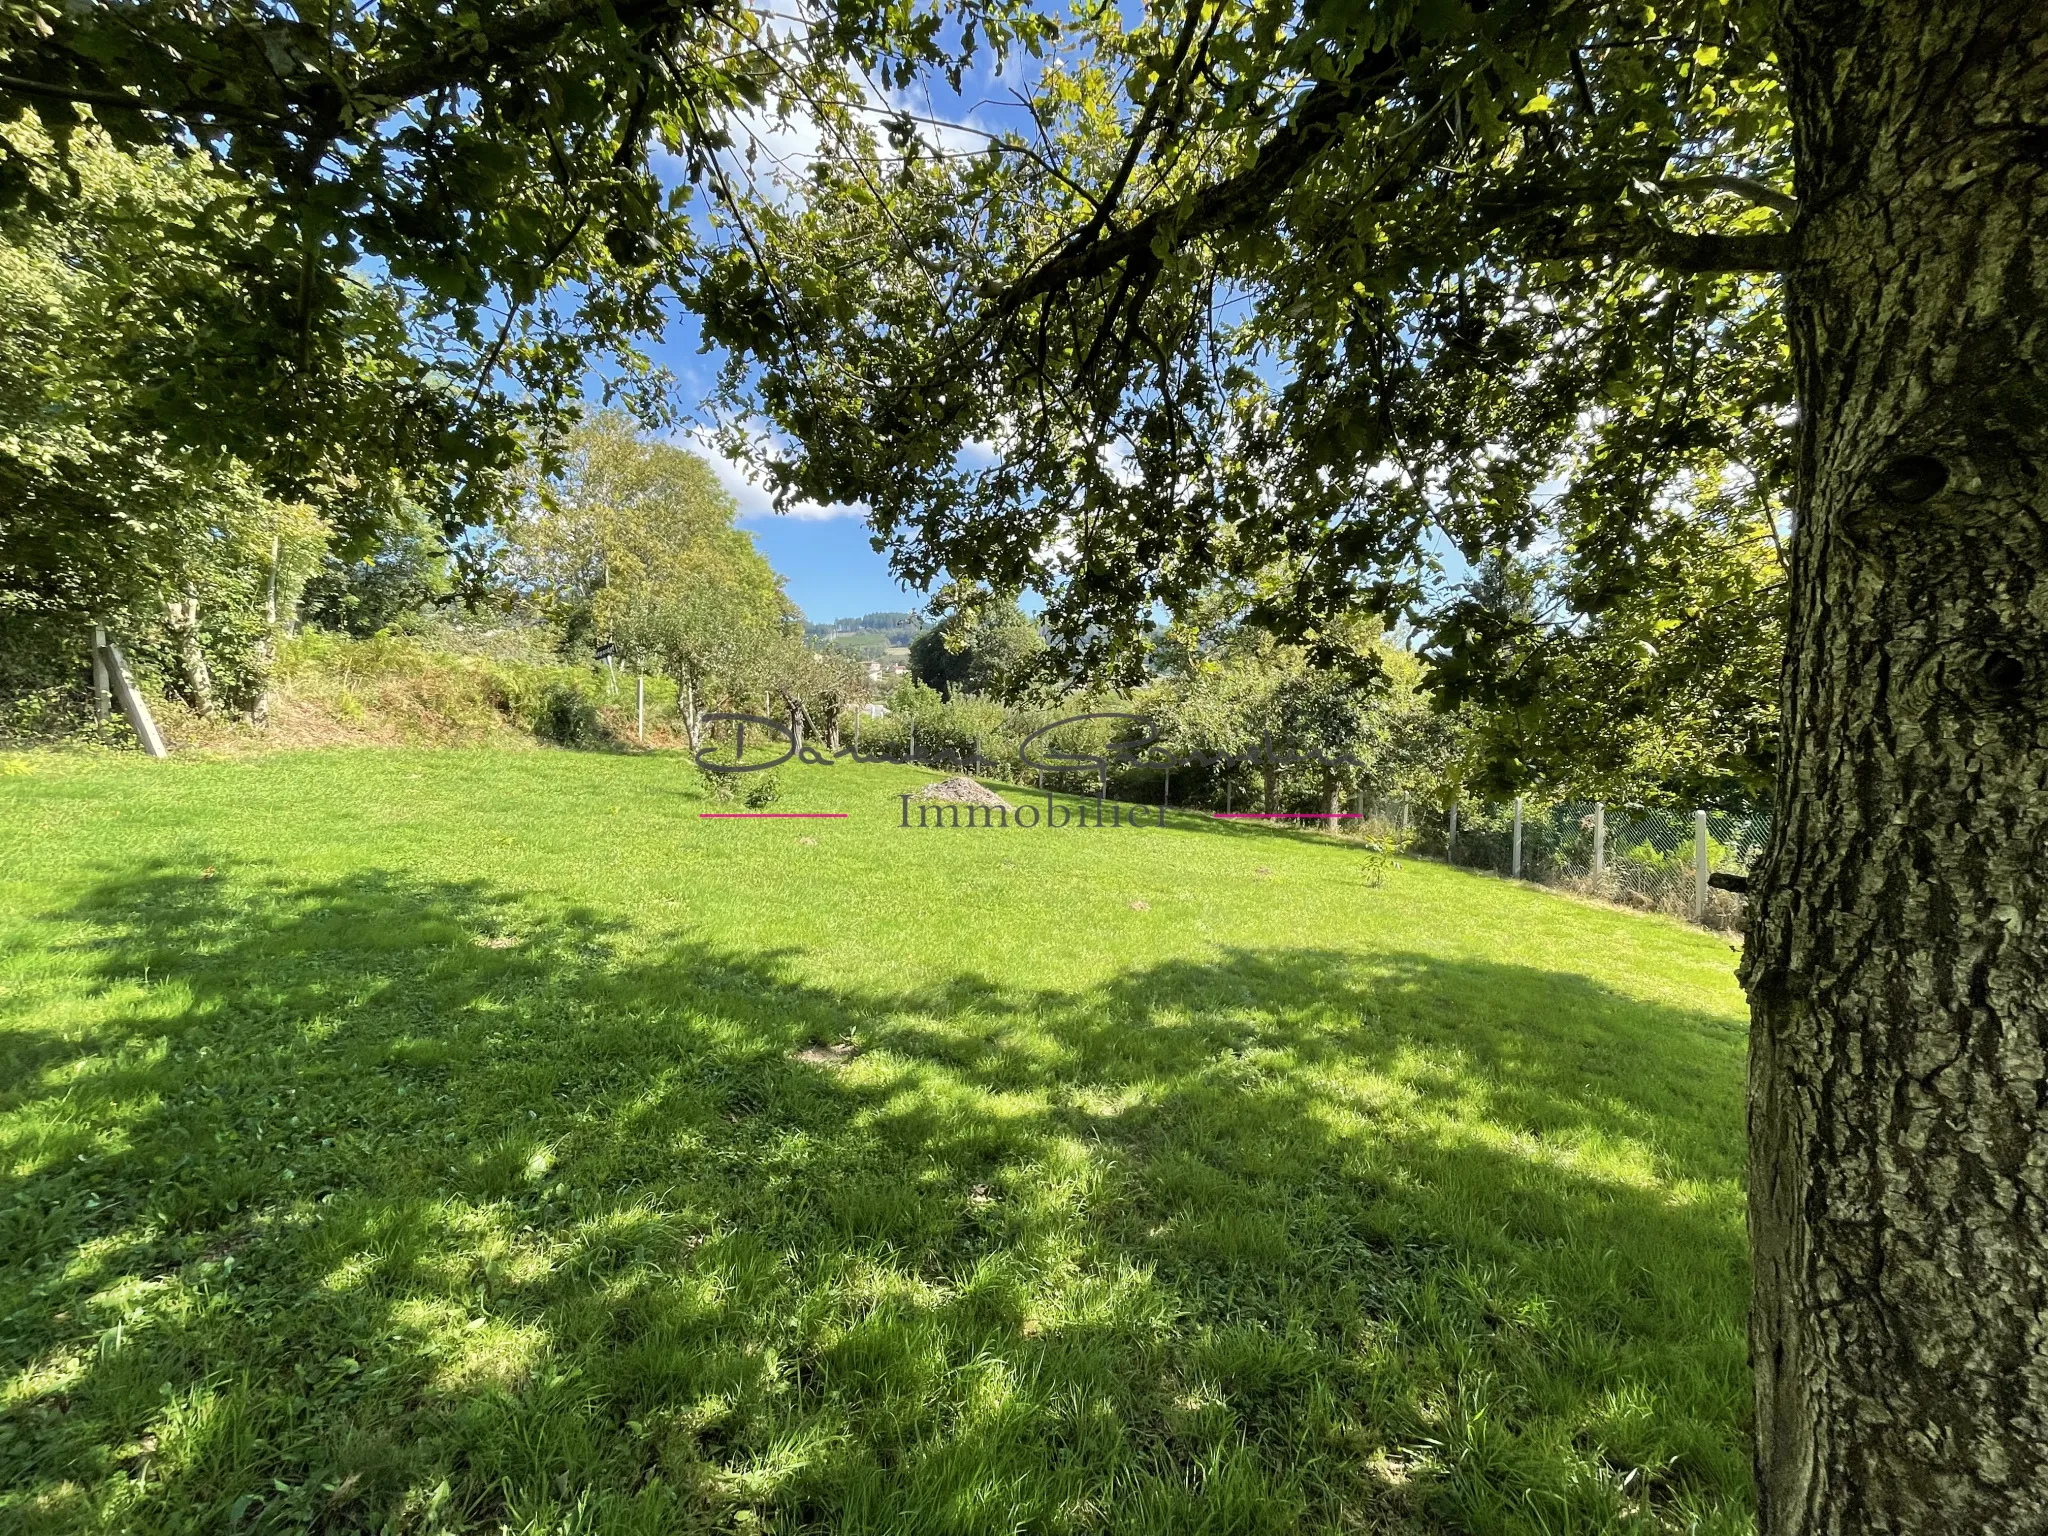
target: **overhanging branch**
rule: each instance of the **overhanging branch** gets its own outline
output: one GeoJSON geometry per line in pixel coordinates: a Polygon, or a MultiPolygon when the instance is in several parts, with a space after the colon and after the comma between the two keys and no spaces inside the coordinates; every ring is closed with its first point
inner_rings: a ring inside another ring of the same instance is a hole
{"type": "Polygon", "coordinates": [[[1540,259],[1636,260],[1677,273],[1782,272],[1791,265],[1796,253],[1796,238],[1788,232],[1745,234],[1683,234],[1644,222],[1615,227],[1590,227],[1534,242],[1530,253],[1540,259]]]}
{"type": "Polygon", "coordinates": [[[39,81],[0,73],[0,93],[19,95],[33,99],[145,112],[160,115],[179,115],[140,97],[117,90],[39,81]]]}
{"type": "Polygon", "coordinates": [[[1728,174],[1713,174],[1697,176],[1664,179],[1657,184],[1661,191],[1686,196],[1703,197],[1716,191],[1741,197],[1754,204],[1771,208],[1789,218],[1796,218],[1801,210],[1796,199],[1750,177],[1728,174]]]}
{"type": "MultiPolygon", "coordinates": [[[[378,119],[395,105],[446,89],[480,88],[493,72],[550,50],[575,28],[611,24],[642,36],[707,8],[696,0],[544,0],[497,21],[488,29],[444,45],[429,45],[413,56],[373,62],[360,54],[342,54],[330,72],[283,79],[268,71],[268,101],[211,100],[188,90],[152,95],[132,94],[89,57],[61,42],[46,42],[20,59],[59,66],[36,71],[47,78],[0,74],[0,95],[142,112],[194,124],[255,124],[329,136],[346,124],[378,119]]],[[[165,81],[181,80],[185,73],[168,55],[157,73],[165,81]]]]}
{"type": "Polygon", "coordinates": [[[1166,231],[1181,237],[1191,233],[1226,234],[1240,231],[1258,222],[1301,173],[1335,142],[1343,118],[1366,108],[1396,82],[1407,55],[1392,47],[1375,52],[1345,79],[1320,83],[1310,91],[1293,117],[1267,139],[1248,168],[1200,189],[1188,202],[1154,210],[1123,229],[1096,237],[1100,227],[1093,222],[1016,283],[996,296],[986,318],[999,322],[1036,298],[1054,294],[1109,272],[1140,254],[1150,254],[1155,237],[1166,231]]]}

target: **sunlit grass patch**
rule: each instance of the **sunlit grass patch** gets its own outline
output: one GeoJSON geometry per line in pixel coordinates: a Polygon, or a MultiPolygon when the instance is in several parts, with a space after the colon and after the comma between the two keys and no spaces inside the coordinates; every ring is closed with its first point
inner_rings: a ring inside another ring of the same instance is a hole
{"type": "Polygon", "coordinates": [[[788,806],[849,811],[847,822],[701,824],[695,776],[666,756],[368,752],[157,765],[37,759],[0,797],[0,1524],[47,1531],[462,1530],[1737,1532],[1748,1528],[1740,1157],[1742,1014],[1724,941],[1670,924],[1412,862],[1360,879],[1356,850],[1309,835],[1170,817],[1168,828],[1039,835],[900,830],[893,795],[917,774],[845,765],[790,774],[788,806]]]}

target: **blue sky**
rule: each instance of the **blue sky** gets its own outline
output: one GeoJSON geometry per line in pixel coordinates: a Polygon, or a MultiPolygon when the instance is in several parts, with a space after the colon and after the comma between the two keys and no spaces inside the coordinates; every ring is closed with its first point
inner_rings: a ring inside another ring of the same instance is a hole
{"type": "Polygon", "coordinates": [[[785,591],[813,623],[876,612],[916,608],[919,595],[904,588],[890,575],[885,558],[871,549],[866,524],[858,518],[801,521],[769,513],[745,519],[742,523],[772,566],[785,577],[785,591]]]}
{"type": "MultiPolygon", "coordinates": [[[[809,506],[785,515],[774,512],[768,493],[751,479],[746,469],[684,434],[684,444],[708,460],[740,507],[738,523],[784,580],[786,593],[813,622],[917,607],[921,595],[897,583],[884,556],[871,549],[869,526],[854,508],[809,506]]],[[[695,317],[678,312],[664,341],[648,348],[651,357],[671,370],[678,380],[681,402],[687,409],[703,396],[712,381],[718,360],[699,353],[695,317]]]]}

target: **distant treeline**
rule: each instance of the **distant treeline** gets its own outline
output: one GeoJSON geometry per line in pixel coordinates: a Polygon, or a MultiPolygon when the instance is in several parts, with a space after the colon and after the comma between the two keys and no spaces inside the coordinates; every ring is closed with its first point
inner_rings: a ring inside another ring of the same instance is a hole
{"type": "Polygon", "coordinates": [[[806,638],[816,642],[836,636],[877,634],[890,646],[908,646],[924,628],[916,614],[909,612],[884,612],[871,613],[855,618],[840,618],[828,624],[805,623],[806,638]]]}

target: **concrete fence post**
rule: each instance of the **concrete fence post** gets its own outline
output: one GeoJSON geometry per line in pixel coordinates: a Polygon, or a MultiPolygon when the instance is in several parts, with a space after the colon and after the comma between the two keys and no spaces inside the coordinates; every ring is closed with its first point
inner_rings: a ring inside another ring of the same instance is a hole
{"type": "Polygon", "coordinates": [[[1449,810],[1447,840],[1447,863],[1455,863],[1455,845],[1458,827],[1458,807],[1454,804],[1449,810]]]}
{"type": "Polygon", "coordinates": [[[1706,810],[1696,810],[1695,818],[1695,921],[1704,923],[1706,913],[1709,885],[1709,847],[1708,818],[1706,810]]]}
{"type": "Polygon", "coordinates": [[[1593,820],[1593,850],[1592,873],[1596,879],[1604,876],[1605,858],[1605,840],[1606,834],[1604,810],[1604,801],[1596,801],[1594,805],[1593,820]]]}
{"type": "Polygon", "coordinates": [[[638,718],[638,738],[641,744],[645,744],[645,683],[644,674],[638,674],[636,678],[636,687],[638,718]]]}
{"type": "Polygon", "coordinates": [[[122,654],[116,645],[109,643],[101,648],[101,654],[117,701],[148,757],[161,759],[169,754],[145,701],[136,686],[122,654]]]}
{"type": "Polygon", "coordinates": [[[1511,873],[1513,878],[1520,879],[1522,866],[1523,824],[1524,801],[1522,796],[1517,796],[1514,804],[1511,873]]]}

